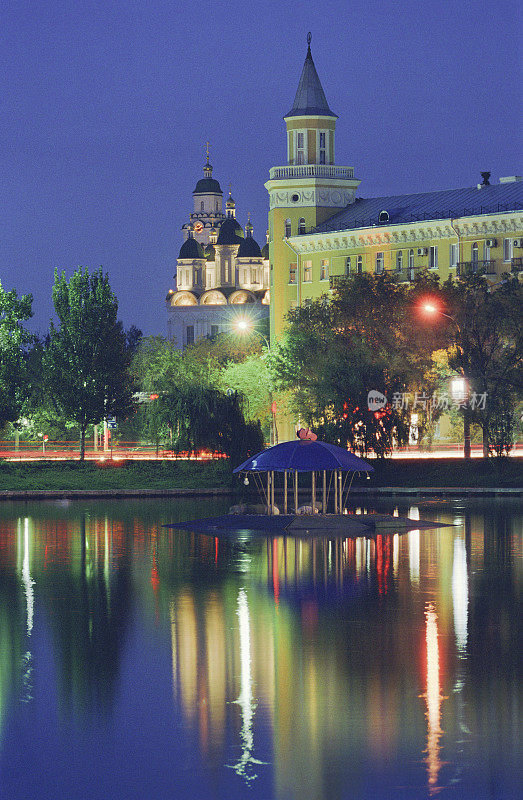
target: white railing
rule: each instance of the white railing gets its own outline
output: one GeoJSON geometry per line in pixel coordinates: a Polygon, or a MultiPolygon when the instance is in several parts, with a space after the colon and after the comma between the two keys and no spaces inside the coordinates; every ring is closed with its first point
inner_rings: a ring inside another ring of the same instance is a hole
{"type": "Polygon", "coordinates": [[[307,165],[278,166],[270,169],[270,180],[278,179],[301,178],[319,178],[350,179],[354,177],[354,168],[345,166],[323,165],[313,165],[309,164],[307,165]]]}

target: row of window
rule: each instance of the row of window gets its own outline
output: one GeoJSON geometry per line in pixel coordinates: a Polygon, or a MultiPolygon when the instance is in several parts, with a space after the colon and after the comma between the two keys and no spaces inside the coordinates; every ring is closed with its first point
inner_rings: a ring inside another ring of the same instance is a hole
{"type": "MultiPolygon", "coordinates": [[[[306,153],[307,147],[307,143],[305,133],[304,131],[297,131],[295,138],[295,164],[302,165],[307,163],[306,153]]],[[[326,164],[326,133],[320,131],[318,145],[319,145],[317,154],[319,163],[322,164],[326,164]]]]}
{"type": "MultiPolygon", "coordinates": [[[[186,325],[186,346],[194,345],[195,337],[194,325],[186,325]]],[[[216,337],[220,331],[218,325],[210,325],[210,338],[216,337]]]]}
{"type": "MultiPolygon", "coordinates": [[[[403,250],[396,251],[395,266],[396,271],[400,272],[405,268],[414,269],[415,263],[415,254],[422,250],[422,255],[428,255],[428,265],[430,269],[438,269],[438,246],[431,246],[427,248],[410,249],[406,252],[406,264],[403,250]]],[[[345,257],[345,275],[350,275],[356,273],[361,274],[363,270],[363,255],[345,257]]],[[[503,262],[510,262],[513,257],[514,239],[503,239],[503,262]]],[[[454,269],[459,261],[459,248],[458,243],[450,243],[449,248],[449,266],[454,269]]],[[[375,272],[379,274],[384,271],[385,253],[381,251],[375,254],[375,272]]],[[[312,261],[303,261],[303,282],[312,282],[312,261]]],[[[320,263],[320,280],[327,280],[329,276],[329,259],[322,259],[320,263]]],[[[471,247],[471,262],[479,262],[479,242],[474,242],[471,247]]],[[[289,268],[289,283],[296,283],[296,274],[297,266],[294,262],[289,268]]],[[[485,241],[483,249],[484,260],[489,262],[491,247],[485,241]]]]}
{"type": "MultiPolygon", "coordinates": [[[[178,278],[178,289],[183,286],[188,287],[192,285],[200,285],[202,278],[202,272],[201,268],[195,268],[192,275],[193,281],[191,285],[191,267],[184,269],[179,269],[178,278]]],[[[252,267],[241,270],[243,284],[251,283],[252,284],[263,283],[263,272],[261,268],[252,267]]],[[[214,270],[206,270],[206,284],[208,288],[214,288],[214,270]]],[[[228,283],[228,265],[226,265],[224,279],[228,283]]]]}
{"type": "MultiPolygon", "coordinates": [[[[291,229],[291,219],[286,219],[284,223],[284,235],[286,239],[292,236],[291,229]]],[[[306,233],[306,226],[304,218],[300,218],[298,221],[297,235],[301,235],[306,233]]]]}

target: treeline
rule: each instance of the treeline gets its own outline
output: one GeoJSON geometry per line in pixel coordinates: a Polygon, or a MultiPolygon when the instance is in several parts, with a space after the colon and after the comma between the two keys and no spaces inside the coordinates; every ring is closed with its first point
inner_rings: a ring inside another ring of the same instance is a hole
{"type": "Polygon", "coordinates": [[[437,276],[422,272],[412,284],[398,283],[390,273],[355,275],[340,281],[332,293],[288,313],[285,335],[270,348],[263,331],[252,330],[252,319],[241,337],[237,331],[198,341],[183,352],[164,337],[144,337],[134,326],[126,332],[117,317],[118,303],[103,272],[78,269],[69,280],[57,273],[52,293],[56,317],[43,341],[31,336],[24,325],[31,316],[31,297],[0,290],[0,424],[8,437],[16,430],[23,439],[45,433],[52,439],[79,439],[82,459],[87,438],[106,417],[118,417],[117,437],[126,441],[144,441],[177,451],[216,450],[228,454],[233,465],[277,438],[281,420],[290,417],[314,428],[321,438],[366,454],[388,455],[394,446],[408,443],[414,413],[420,441],[430,447],[438,420],[446,412],[461,433],[465,421],[483,444],[485,455],[507,455],[519,433],[522,386],[521,283],[510,274],[493,287],[482,274],[469,274],[440,285],[437,276]]]}

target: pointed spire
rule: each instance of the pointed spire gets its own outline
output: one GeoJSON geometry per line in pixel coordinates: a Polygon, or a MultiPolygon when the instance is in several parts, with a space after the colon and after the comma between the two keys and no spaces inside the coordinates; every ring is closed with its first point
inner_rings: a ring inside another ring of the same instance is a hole
{"type": "Polygon", "coordinates": [[[337,117],[329,108],[322,86],[315,67],[311,52],[310,45],[312,36],[310,32],[307,35],[308,48],[305,61],[292,108],[286,117],[299,116],[315,116],[320,115],[324,116],[337,117]]]}
{"type": "Polygon", "coordinates": [[[247,215],[248,217],[248,221],[245,227],[246,238],[247,237],[248,238],[253,236],[253,226],[251,222],[251,216],[249,211],[247,215]]]}
{"type": "Polygon", "coordinates": [[[207,141],[205,144],[206,146],[206,163],[204,166],[204,174],[206,178],[210,178],[212,176],[212,172],[213,168],[209,161],[209,152],[210,142],[207,141]]]}

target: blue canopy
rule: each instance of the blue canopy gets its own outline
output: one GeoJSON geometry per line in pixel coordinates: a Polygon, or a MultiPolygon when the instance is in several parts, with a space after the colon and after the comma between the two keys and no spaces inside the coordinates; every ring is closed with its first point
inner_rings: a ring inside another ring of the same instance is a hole
{"type": "Polygon", "coordinates": [[[294,440],[276,445],[261,452],[244,462],[234,470],[235,473],[242,472],[282,472],[288,470],[303,472],[307,472],[327,470],[358,471],[363,472],[373,471],[373,467],[350,452],[340,447],[320,441],[302,440],[294,440]]]}

